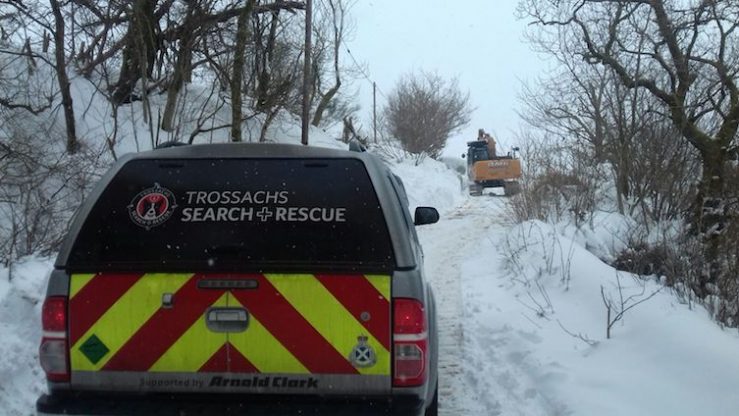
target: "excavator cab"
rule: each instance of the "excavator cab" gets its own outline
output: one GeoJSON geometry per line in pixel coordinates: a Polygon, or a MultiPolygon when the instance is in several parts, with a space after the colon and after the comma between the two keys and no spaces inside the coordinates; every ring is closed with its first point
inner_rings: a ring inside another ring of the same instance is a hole
{"type": "Polygon", "coordinates": [[[481,141],[475,141],[473,142],[468,142],[467,161],[468,165],[474,164],[475,162],[489,160],[490,158],[489,152],[485,143],[481,141]]]}

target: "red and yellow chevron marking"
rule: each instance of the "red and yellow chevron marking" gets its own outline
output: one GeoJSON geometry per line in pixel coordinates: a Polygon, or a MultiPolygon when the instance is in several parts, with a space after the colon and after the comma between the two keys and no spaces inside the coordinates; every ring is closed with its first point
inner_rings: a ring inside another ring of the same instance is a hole
{"type": "MultiPolygon", "coordinates": [[[[205,315],[200,313],[196,321],[177,339],[165,350],[151,366],[139,371],[170,372],[176,371],[189,372],[197,372],[207,364],[224,346],[224,335],[208,330],[205,323],[205,315]]],[[[229,301],[226,293],[220,292],[220,296],[217,301],[207,306],[227,306],[229,301]]],[[[221,368],[227,368],[224,364],[221,368]]],[[[178,304],[181,299],[177,299],[178,304]]]]}
{"type": "Polygon", "coordinates": [[[311,275],[307,274],[229,275],[227,279],[249,279],[257,282],[257,289],[214,290],[198,288],[198,282],[210,276],[197,274],[74,274],[71,280],[69,309],[70,317],[71,367],[73,371],[195,372],[287,373],[292,374],[357,374],[390,375],[390,277],[377,275],[311,275]],[[248,328],[242,332],[220,333],[211,331],[206,324],[206,311],[212,307],[243,307],[249,314],[248,328]],[[359,341],[360,336],[375,352],[376,364],[357,369],[348,358],[359,341]],[[174,302],[171,308],[162,307],[163,294],[173,294],[174,302]]]}
{"type": "MultiPolygon", "coordinates": [[[[175,293],[193,276],[189,274],[146,274],[139,278],[110,305],[84,333],[79,339],[71,341],[70,357],[72,370],[99,371],[116,354],[161,307],[161,297],[163,293],[175,293]],[[100,360],[94,363],[84,355],[80,347],[94,335],[102,341],[109,352],[102,356],[100,360]]],[[[96,293],[90,293],[90,300],[83,306],[88,306],[95,303],[94,295],[104,296],[106,288],[103,283],[98,283],[99,279],[113,280],[120,277],[109,275],[97,275],[86,284],[97,284],[96,293]]],[[[70,298],[70,332],[74,333],[74,329],[78,324],[78,320],[83,322],[85,310],[76,309],[75,297],[70,298]]],[[[72,275],[72,286],[75,286],[76,275],[72,275]]],[[[85,292],[86,286],[80,289],[77,296],[85,292]]]]}

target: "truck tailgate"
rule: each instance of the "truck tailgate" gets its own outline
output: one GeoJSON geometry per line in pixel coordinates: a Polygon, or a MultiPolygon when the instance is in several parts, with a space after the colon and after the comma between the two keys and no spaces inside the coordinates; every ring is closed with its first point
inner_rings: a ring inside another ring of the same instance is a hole
{"type": "Polygon", "coordinates": [[[221,392],[319,394],[385,394],[391,391],[390,332],[390,276],[357,274],[331,275],[297,274],[177,273],[99,273],[95,274],[73,274],[71,278],[69,310],[71,385],[73,389],[133,392],[221,392]]]}

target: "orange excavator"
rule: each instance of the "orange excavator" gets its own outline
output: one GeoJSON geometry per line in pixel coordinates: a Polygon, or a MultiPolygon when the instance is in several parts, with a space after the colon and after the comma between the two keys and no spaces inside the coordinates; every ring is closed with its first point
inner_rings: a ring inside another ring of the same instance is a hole
{"type": "Polygon", "coordinates": [[[469,189],[470,195],[477,196],[482,195],[484,188],[495,187],[502,187],[506,196],[514,195],[520,191],[519,181],[522,172],[520,160],[516,156],[517,148],[513,148],[513,151],[505,156],[497,156],[496,149],[496,142],[492,136],[480,128],[477,140],[468,142],[467,154],[462,156],[467,158],[467,168],[469,180],[469,189]]]}

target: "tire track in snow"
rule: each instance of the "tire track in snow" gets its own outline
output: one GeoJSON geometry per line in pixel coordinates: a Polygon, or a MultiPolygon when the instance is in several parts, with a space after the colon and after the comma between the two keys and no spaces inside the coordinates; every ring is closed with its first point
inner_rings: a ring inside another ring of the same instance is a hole
{"type": "Polygon", "coordinates": [[[571,414],[568,408],[555,397],[550,397],[541,389],[542,385],[558,383],[565,375],[556,363],[542,363],[531,352],[544,341],[536,331],[529,331],[510,325],[504,318],[508,303],[515,302],[515,294],[506,289],[511,283],[506,277],[505,262],[500,253],[500,239],[504,238],[511,223],[506,218],[508,198],[471,198],[441,222],[435,240],[429,241],[439,258],[426,260],[428,277],[436,289],[440,323],[440,358],[439,367],[441,384],[447,387],[440,391],[440,414],[468,416],[566,416],[571,414]]]}

